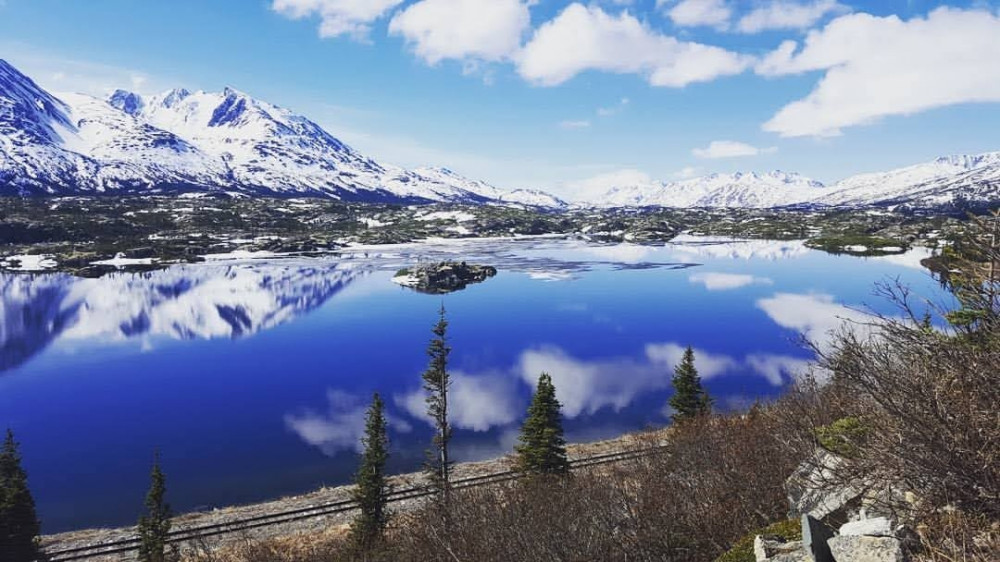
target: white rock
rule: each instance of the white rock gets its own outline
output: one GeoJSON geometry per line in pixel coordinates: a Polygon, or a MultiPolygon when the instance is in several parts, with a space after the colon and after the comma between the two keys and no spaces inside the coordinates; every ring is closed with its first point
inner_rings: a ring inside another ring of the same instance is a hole
{"type": "Polygon", "coordinates": [[[884,517],[878,517],[849,522],[840,527],[839,532],[840,536],[862,536],[885,537],[894,537],[893,531],[894,527],[892,521],[884,517]]]}
{"type": "Polygon", "coordinates": [[[900,541],[894,538],[888,537],[846,536],[838,536],[827,540],[834,559],[838,562],[902,562],[905,560],[900,541]]]}

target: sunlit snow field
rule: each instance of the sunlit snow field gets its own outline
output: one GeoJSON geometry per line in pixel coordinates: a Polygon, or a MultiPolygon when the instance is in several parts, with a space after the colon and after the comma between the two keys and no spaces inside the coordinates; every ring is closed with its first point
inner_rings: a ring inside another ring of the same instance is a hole
{"type": "Polygon", "coordinates": [[[510,451],[532,387],[541,371],[550,373],[558,389],[570,441],[592,440],[667,422],[670,374],[686,345],[696,348],[699,369],[719,409],[739,409],[759,398],[774,397],[811,359],[799,341],[803,334],[819,342],[844,319],[860,319],[865,305],[889,313],[888,305],[873,295],[874,283],[898,278],[937,302],[947,297],[919,263],[926,250],[885,258],[838,257],[806,249],[801,243],[684,238],[666,246],[598,245],[577,241],[540,238],[514,241],[457,241],[354,249],[336,258],[216,261],[140,274],[122,273],[94,280],[61,275],[0,274],[0,427],[11,425],[20,440],[45,531],[133,523],[141,505],[153,451],[158,448],[169,479],[172,505],[179,511],[255,501],[350,480],[365,406],[374,390],[386,397],[393,441],[392,471],[409,471],[419,466],[432,430],[424,418],[420,374],[426,364],[425,347],[442,301],[450,320],[454,453],[459,460],[484,459],[510,451]],[[416,262],[455,259],[497,266],[499,276],[444,297],[416,293],[391,282],[395,270],[416,262]]]}

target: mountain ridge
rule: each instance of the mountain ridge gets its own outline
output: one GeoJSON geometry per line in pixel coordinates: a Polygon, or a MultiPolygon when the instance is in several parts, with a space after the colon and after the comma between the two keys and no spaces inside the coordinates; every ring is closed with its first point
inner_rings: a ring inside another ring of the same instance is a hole
{"type": "MultiPolygon", "coordinates": [[[[117,89],[104,100],[84,94],[52,94],[0,58],[0,195],[170,194],[188,192],[287,197],[322,197],[352,202],[492,204],[564,209],[572,205],[542,190],[529,189],[501,190],[483,181],[468,178],[443,167],[404,168],[380,162],[358,152],[309,119],[228,86],[218,93],[175,88],[152,96],[117,89]]],[[[573,204],[577,208],[647,207],[699,208],[773,208],[812,206],[950,208],[990,204],[1000,199],[1000,151],[948,156],[894,170],[855,175],[826,186],[801,174],[785,171],[720,173],[675,181],[652,181],[614,186],[597,199],[573,204]]]]}
{"type": "Polygon", "coordinates": [[[222,92],[190,91],[181,87],[148,97],[119,89],[104,100],[84,94],[52,94],[0,58],[0,195],[116,194],[164,194],[197,191],[251,195],[324,197],[353,202],[428,203],[436,202],[561,207],[566,204],[555,196],[528,190],[505,191],[454,173],[430,173],[431,168],[413,171],[376,161],[359,153],[309,119],[227,86],[222,92]]]}

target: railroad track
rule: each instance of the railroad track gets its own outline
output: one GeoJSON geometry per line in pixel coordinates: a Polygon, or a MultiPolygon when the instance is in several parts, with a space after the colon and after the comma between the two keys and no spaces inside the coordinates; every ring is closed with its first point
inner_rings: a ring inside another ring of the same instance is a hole
{"type": "MultiPolygon", "coordinates": [[[[180,528],[170,532],[168,542],[175,544],[189,542],[221,535],[248,531],[254,529],[351,511],[358,507],[352,498],[317,505],[213,524],[180,528]]],[[[66,562],[127,553],[137,550],[140,542],[139,537],[131,537],[126,539],[66,549],[46,551],[46,559],[50,562],[66,562]]],[[[570,466],[573,470],[641,458],[661,450],[665,447],[661,445],[632,451],[609,453],[570,460],[570,466]]],[[[519,472],[510,470],[483,475],[453,480],[451,489],[458,490],[510,481],[524,476],[519,472]]],[[[389,494],[389,503],[425,497],[436,492],[423,486],[414,486],[395,490],[389,494]]]]}

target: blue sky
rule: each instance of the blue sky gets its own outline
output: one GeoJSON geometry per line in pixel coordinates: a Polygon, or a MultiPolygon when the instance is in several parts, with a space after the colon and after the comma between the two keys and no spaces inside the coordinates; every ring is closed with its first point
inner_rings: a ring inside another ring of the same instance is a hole
{"type": "Polygon", "coordinates": [[[175,0],[169,2],[122,0],[0,0],[0,55],[53,91],[82,91],[101,95],[118,86],[150,94],[176,86],[214,91],[228,85],[311,117],[342,139],[375,158],[407,166],[441,165],[506,188],[538,187],[572,197],[596,191],[610,183],[674,179],[713,172],[790,169],[829,183],[852,174],[918,163],[943,154],[1000,150],[1000,1],[991,1],[711,0],[337,0],[175,0]]]}

